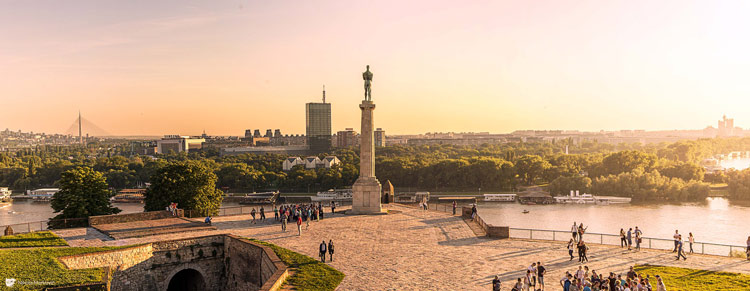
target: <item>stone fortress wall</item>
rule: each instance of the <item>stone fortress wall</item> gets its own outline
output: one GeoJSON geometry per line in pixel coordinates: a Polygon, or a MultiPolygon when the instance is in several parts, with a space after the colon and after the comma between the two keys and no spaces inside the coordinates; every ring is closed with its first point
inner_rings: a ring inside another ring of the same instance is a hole
{"type": "Polygon", "coordinates": [[[189,279],[194,281],[195,288],[209,290],[277,290],[287,277],[287,268],[270,248],[233,235],[215,235],[178,240],[157,242],[102,252],[61,257],[59,259],[68,269],[99,268],[109,268],[112,272],[110,284],[111,290],[168,290],[171,282],[184,279],[177,275],[187,270],[193,274],[189,279]]]}

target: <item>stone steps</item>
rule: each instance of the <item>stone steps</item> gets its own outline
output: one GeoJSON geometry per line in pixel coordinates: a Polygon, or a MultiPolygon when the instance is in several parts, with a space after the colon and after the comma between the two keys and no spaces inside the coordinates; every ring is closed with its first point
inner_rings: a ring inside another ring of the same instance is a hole
{"type": "Polygon", "coordinates": [[[476,236],[482,237],[487,236],[487,235],[483,228],[477,222],[470,219],[465,218],[463,219],[476,236]]]}

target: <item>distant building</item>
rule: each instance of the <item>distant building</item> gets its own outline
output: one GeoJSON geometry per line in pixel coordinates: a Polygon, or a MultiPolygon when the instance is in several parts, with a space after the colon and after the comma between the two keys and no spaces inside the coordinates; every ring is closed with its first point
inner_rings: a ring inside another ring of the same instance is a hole
{"type": "Polygon", "coordinates": [[[204,138],[194,138],[187,136],[171,135],[167,135],[162,139],[157,141],[157,152],[160,154],[165,154],[171,152],[179,153],[180,152],[189,152],[192,150],[198,150],[202,148],[202,143],[206,141],[204,138]]]}
{"type": "Polygon", "coordinates": [[[293,146],[297,145],[299,146],[307,144],[307,139],[305,135],[299,135],[301,134],[294,135],[290,135],[282,136],[279,131],[279,136],[274,135],[274,137],[270,138],[270,145],[275,146],[293,146]]]}
{"type": "Polygon", "coordinates": [[[731,118],[729,119],[724,115],[722,120],[718,120],[718,136],[721,137],[725,137],[734,136],[734,119],[731,118]]]}
{"type": "Polygon", "coordinates": [[[3,199],[11,196],[12,192],[8,187],[0,187],[0,199],[3,199]]]}
{"type": "Polygon", "coordinates": [[[297,157],[289,157],[283,161],[283,170],[285,171],[289,171],[295,166],[300,165],[304,165],[304,161],[301,158],[297,157]]]}
{"type": "Polygon", "coordinates": [[[312,152],[324,152],[329,150],[331,145],[331,137],[332,133],[331,124],[331,103],[325,103],[325,89],[323,93],[324,98],[322,103],[306,103],[306,134],[308,142],[306,143],[309,145],[312,152]]]}
{"type": "Polygon", "coordinates": [[[310,156],[303,159],[296,157],[289,157],[283,161],[283,167],[284,171],[289,171],[295,166],[300,165],[304,165],[306,169],[313,169],[324,168],[329,169],[334,166],[341,163],[339,159],[335,156],[326,156],[325,158],[321,159],[316,156],[310,156]]]}
{"type": "Polygon", "coordinates": [[[292,145],[290,146],[255,146],[233,147],[222,148],[220,154],[223,156],[229,155],[252,154],[274,154],[297,155],[301,155],[308,154],[310,151],[309,147],[305,145],[292,145]]]}
{"type": "Polygon", "coordinates": [[[41,189],[29,190],[26,195],[37,197],[51,197],[56,193],[60,191],[60,189],[58,188],[39,188],[41,189]]]}
{"type": "Polygon", "coordinates": [[[377,147],[382,147],[386,146],[386,142],[385,131],[381,128],[377,128],[374,132],[374,145],[377,147]]]}
{"type": "Polygon", "coordinates": [[[352,128],[346,128],[346,130],[337,132],[335,146],[339,148],[343,148],[352,147],[358,145],[358,135],[356,131],[352,128]]]}
{"type": "Polygon", "coordinates": [[[316,156],[309,156],[304,159],[305,168],[309,169],[313,169],[317,168],[317,165],[321,163],[321,160],[316,156]]]}

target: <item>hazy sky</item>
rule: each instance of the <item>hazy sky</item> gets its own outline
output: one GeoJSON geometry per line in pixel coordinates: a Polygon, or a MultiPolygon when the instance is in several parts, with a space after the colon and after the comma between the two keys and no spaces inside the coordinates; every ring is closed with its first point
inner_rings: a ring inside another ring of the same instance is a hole
{"type": "Polygon", "coordinates": [[[80,108],[86,118],[112,134],[193,134],[242,135],[245,129],[279,128],[285,133],[304,133],[304,102],[319,101],[324,83],[333,109],[333,131],[360,126],[358,105],[363,95],[361,73],[368,63],[374,73],[373,98],[376,103],[376,125],[391,133],[421,133],[429,131],[487,131],[501,133],[521,129],[696,129],[715,124],[723,113],[736,118],[735,125],[750,128],[750,13],[750,1],[288,1],[77,1],[0,0],[0,127],[45,132],[63,132],[72,124],[80,108]]]}

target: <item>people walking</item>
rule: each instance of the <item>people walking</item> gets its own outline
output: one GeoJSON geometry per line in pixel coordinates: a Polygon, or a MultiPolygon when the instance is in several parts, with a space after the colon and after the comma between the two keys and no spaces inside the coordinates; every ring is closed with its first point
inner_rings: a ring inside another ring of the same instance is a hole
{"type": "Polygon", "coordinates": [[[684,259],[682,260],[686,260],[686,258],[684,255],[683,248],[683,244],[681,236],[679,236],[677,240],[678,246],[678,251],[676,260],[679,260],[680,256],[681,257],[684,259]]]}
{"type": "Polygon", "coordinates": [[[627,244],[625,232],[623,228],[621,228],[620,233],[620,238],[621,248],[626,246],[627,244]]]}
{"type": "Polygon", "coordinates": [[[573,240],[577,241],[577,238],[578,230],[576,222],[574,222],[572,227],[571,228],[571,233],[573,240]]]}
{"type": "Polygon", "coordinates": [[[492,285],[493,291],[500,291],[501,289],[501,283],[498,275],[496,275],[492,281],[492,285]]]}
{"type": "Polygon", "coordinates": [[[581,240],[583,239],[583,235],[587,229],[588,228],[584,228],[583,223],[581,223],[578,228],[577,233],[578,231],[578,239],[581,240]]]}
{"type": "Polygon", "coordinates": [[[452,213],[455,217],[456,214],[457,204],[455,200],[454,200],[452,204],[452,213]]]}
{"type": "Polygon", "coordinates": [[[530,271],[530,285],[532,288],[532,290],[534,290],[533,287],[535,286],[536,282],[536,278],[537,270],[536,263],[532,263],[531,266],[529,266],[527,270],[530,271]]]}
{"type": "Polygon", "coordinates": [[[640,251],[641,238],[642,234],[641,230],[640,230],[637,225],[635,228],[636,244],[636,250],[639,251],[640,251]]]}
{"type": "Polygon", "coordinates": [[[541,262],[537,262],[537,280],[539,287],[537,290],[543,290],[545,289],[544,276],[546,273],[546,269],[542,264],[541,262]]]}
{"type": "Polygon", "coordinates": [[[251,213],[252,219],[252,223],[255,224],[256,222],[256,212],[255,208],[252,208],[251,213]]]}
{"type": "Polygon", "coordinates": [[[286,232],[288,219],[287,220],[287,216],[285,212],[282,212],[280,217],[282,225],[282,232],[286,232]]]}
{"type": "Polygon", "coordinates": [[[327,250],[327,246],[325,241],[322,241],[320,245],[319,246],[319,254],[321,262],[325,263],[326,254],[327,250]]]}
{"type": "Polygon", "coordinates": [[[588,262],[587,253],[588,248],[584,241],[582,240],[583,239],[579,240],[579,247],[580,251],[579,258],[581,262],[588,262]]]}
{"type": "Polygon", "coordinates": [[[329,240],[328,247],[328,251],[330,258],[331,263],[333,260],[334,249],[334,245],[332,241],[333,240],[329,240]]]}
{"type": "Polygon", "coordinates": [[[297,219],[296,224],[297,222],[298,232],[298,236],[301,236],[302,224],[302,220],[301,216],[298,216],[297,219]]]}
{"type": "Polygon", "coordinates": [[[274,220],[277,221],[279,220],[279,210],[275,204],[273,205],[274,215],[274,220]]]}
{"type": "Polygon", "coordinates": [[[264,220],[266,220],[265,211],[263,206],[261,206],[260,211],[260,220],[266,221],[264,220]]]}
{"type": "Polygon", "coordinates": [[[471,217],[473,221],[476,220],[477,212],[476,204],[473,204],[472,206],[471,213],[471,217]]]}
{"type": "Polygon", "coordinates": [[[571,238],[567,246],[568,252],[570,257],[570,261],[572,261],[574,258],[573,254],[574,250],[574,248],[575,244],[574,239],[571,238]]]}
{"type": "Polygon", "coordinates": [[[629,229],[626,236],[627,238],[628,249],[629,251],[631,250],[632,242],[632,228],[629,228],[629,229]]]}
{"type": "Polygon", "coordinates": [[[694,253],[693,248],[694,241],[694,237],[692,233],[693,232],[689,232],[689,238],[688,236],[689,244],[689,248],[690,246],[689,253],[693,254],[694,253]]]}
{"type": "Polygon", "coordinates": [[[747,245],[746,253],[747,259],[750,260],[750,237],[749,235],[746,243],[747,245]]]}
{"type": "Polygon", "coordinates": [[[677,252],[678,244],[680,236],[680,235],[678,231],[679,230],[675,230],[675,234],[673,235],[674,241],[674,248],[673,252],[677,252]]]}
{"type": "Polygon", "coordinates": [[[336,206],[335,201],[332,201],[331,204],[331,213],[332,215],[335,214],[335,210],[336,206]]]}

